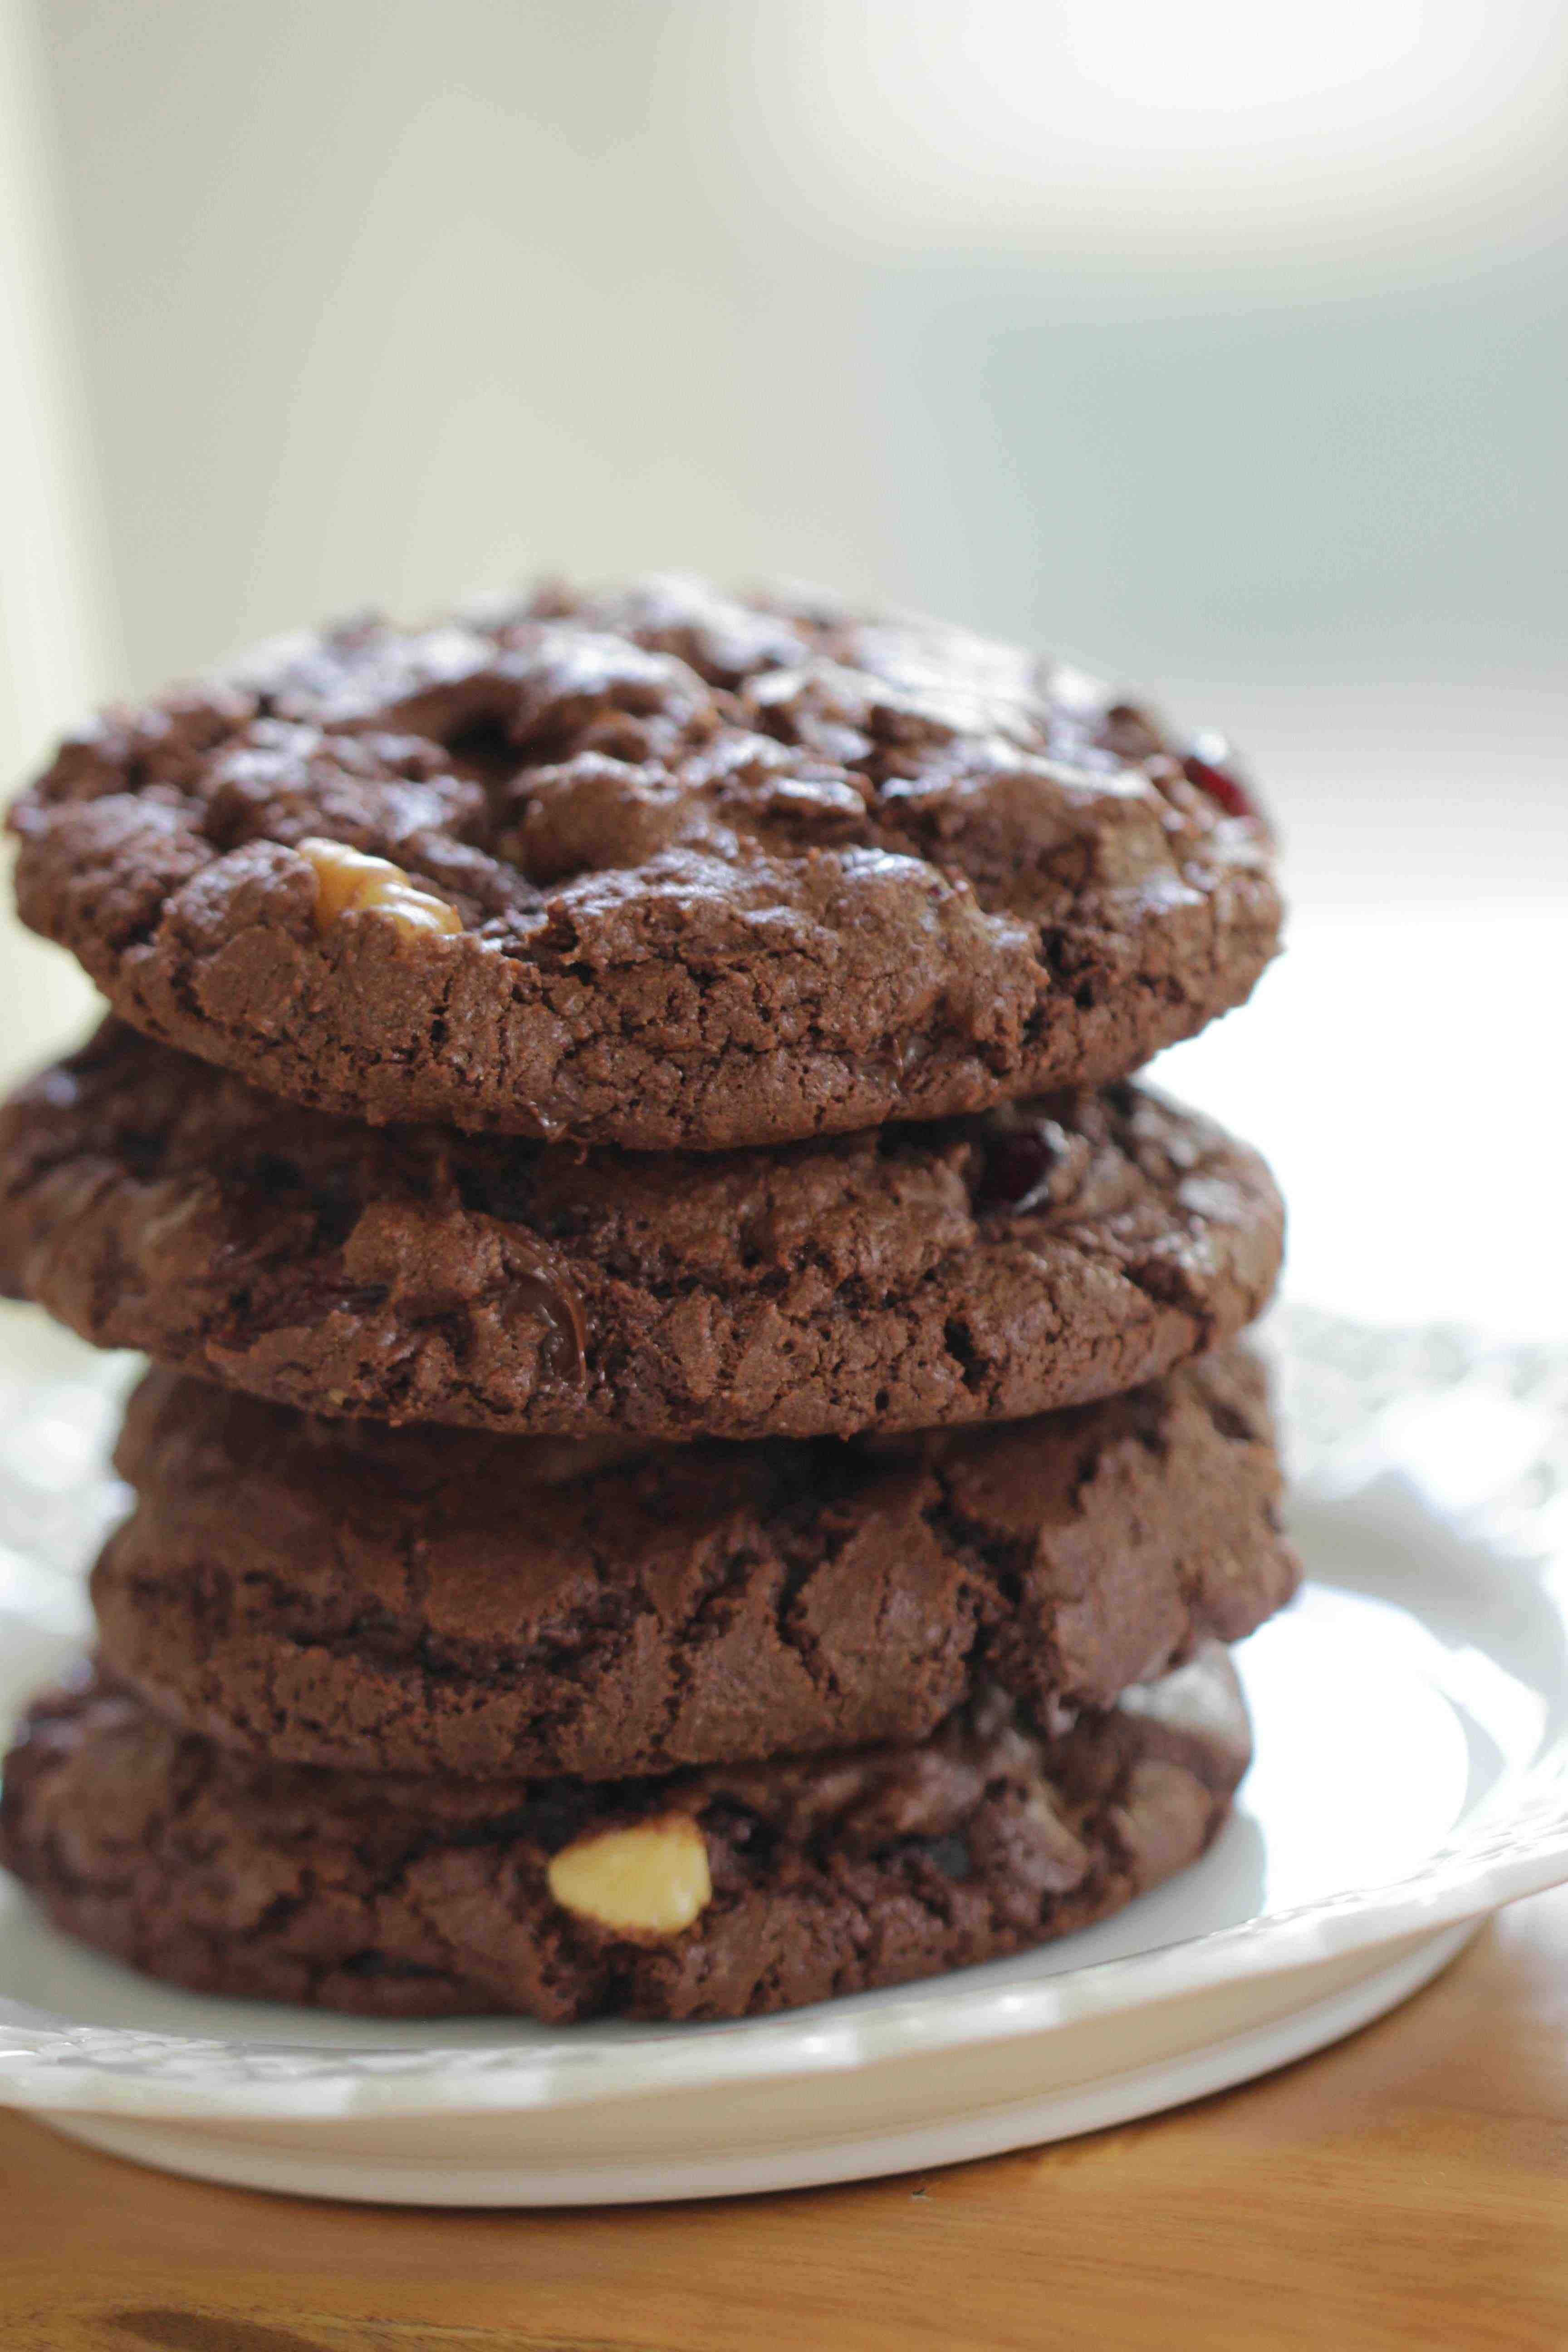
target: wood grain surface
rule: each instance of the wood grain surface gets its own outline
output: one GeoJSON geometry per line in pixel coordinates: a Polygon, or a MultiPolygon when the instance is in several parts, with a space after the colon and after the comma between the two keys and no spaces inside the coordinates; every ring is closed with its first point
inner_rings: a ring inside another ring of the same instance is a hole
{"type": "Polygon", "coordinates": [[[1505,1914],[1436,1984],[1394,2015],[1323,2055],[1173,2115],[1045,2149],[885,2182],[721,2203],[548,2214],[462,2213],[335,2206],[183,2182],[81,2149],[19,2116],[0,2116],[0,2344],[5,2352],[931,2352],[934,2347],[1043,2352],[1084,2347],[1268,2352],[1270,2347],[1458,2347],[1475,2352],[1568,2347],[1568,1889],[1505,1914]]]}

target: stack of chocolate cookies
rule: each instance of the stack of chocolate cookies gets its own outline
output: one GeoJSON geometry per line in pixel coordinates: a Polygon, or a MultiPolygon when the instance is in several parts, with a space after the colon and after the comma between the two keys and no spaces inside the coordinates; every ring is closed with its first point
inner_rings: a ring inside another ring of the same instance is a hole
{"type": "Polygon", "coordinates": [[[94,1342],[151,1356],[118,1449],[134,1506],[96,1567],[97,1661],[33,1707],[5,1763],[0,1853],[67,1931],[178,1984],[379,2013],[718,2018],[771,2010],[1016,1952],[1098,1919],[1198,1857],[1217,1832],[1248,1758],[1248,1728],[1227,1651],[1293,1590],[1263,1377],[1236,1343],[1277,1279],[1283,1213],[1257,1155],[1129,1075],[1247,994],[1278,941],[1268,833],[1232,766],[1062,668],[936,624],[663,579],[587,598],[552,589],[417,632],[372,621],[276,645],[220,678],[107,717],[68,743],[15,810],[23,919],[78,954],[113,1009],[86,1049],[26,1085],[0,1113],[0,1281],[94,1342]]]}

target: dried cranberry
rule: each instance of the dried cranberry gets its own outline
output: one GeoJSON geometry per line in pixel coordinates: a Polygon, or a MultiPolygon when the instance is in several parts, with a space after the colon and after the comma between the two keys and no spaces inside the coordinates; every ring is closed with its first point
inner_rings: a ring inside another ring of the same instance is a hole
{"type": "Polygon", "coordinates": [[[1231,749],[1223,738],[1209,733],[1196,738],[1182,761],[1183,771],[1189,780],[1210,797],[1231,817],[1256,818],[1258,814],[1258,806],[1238,775],[1231,749]]]}
{"type": "Polygon", "coordinates": [[[1057,1145],[1040,1129],[1019,1129],[998,1136],[989,1144],[973,1200],[976,1214],[1003,1209],[1016,1213],[1040,1204],[1059,1156],[1057,1145]]]}

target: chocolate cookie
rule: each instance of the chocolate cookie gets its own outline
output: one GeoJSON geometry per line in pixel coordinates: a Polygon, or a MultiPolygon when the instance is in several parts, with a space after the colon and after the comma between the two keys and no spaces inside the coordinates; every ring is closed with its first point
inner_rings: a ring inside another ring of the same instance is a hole
{"type": "Polygon", "coordinates": [[[1007,1955],[1086,1926],[1193,1862],[1215,1836],[1250,1754],[1245,1711],[1227,1654],[1215,1648],[1164,1681],[1127,1693],[1119,1707],[1048,1734],[994,1691],[978,1696],[925,1743],[619,1783],[411,1780],[246,1761],[167,1727],[138,1700],[99,1683],[38,1702],[6,1760],[0,1805],[0,1858],[37,1894],[58,1927],[148,1971],[195,1990],[398,2016],[517,2011],[557,2022],[594,2016],[710,2020],[773,2011],[1007,1955]]]}
{"type": "Polygon", "coordinates": [[[1240,1639],[1290,1595],[1298,1567],[1279,1527],[1279,1476],[1260,1367],[1237,1353],[1213,1358],[1122,1398],[1023,1423],[875,1444],[819,1440],[636,1449],[321,1421],[155,1372],[133,1398],[116,1460],[138,1507],[104,1550],[93,1583],[102,1664],[172,1722],[279,1762],[466,1777],[525,1777],[553,1770],[598,1779],[927,1736],[984,1680],[1036,1706],[1109,1706],[1126,1685],[1160,1675],[1203,1638],[1240,1639]]]}
{"type": "Polygon", "coordinates": [[[72,950],[126,1020],[282,1096],[356,1116],[658,1150],[769,1143],[972,1110],[1058,1086],[1109,1083],[1247,997],[1276,946],[1280,915],[1266,828],[1225,754],[1176,744],[1148,714],[1026,653],[916,618],[861,616],[814,597],[731,601],[691,581],[657,580],[596,598],[557,592],[418,631],[372,619],[266,648],[235,672],[100,720],[70,741],[14,810],[23,919],[72,950]]]}
{"type": "Polygon", "coordinates": [[[26,1086],[0,1113],[0,1286],[37,1301],[80,1334],[309,1411],[561,1435],[795,1436],[1013,1418],[1120,1391],[1237,1335],[1267,1300],[1279,1265],[1283,1211],[1262,1161],[1207,1121],[1134,1087],[1055,1097],[931,1129],[909,1127],[747,1154],[626,1156],[424,1129],[380,1129],[284,1105],[110,1022],[85,1051],[26,1086]]]}

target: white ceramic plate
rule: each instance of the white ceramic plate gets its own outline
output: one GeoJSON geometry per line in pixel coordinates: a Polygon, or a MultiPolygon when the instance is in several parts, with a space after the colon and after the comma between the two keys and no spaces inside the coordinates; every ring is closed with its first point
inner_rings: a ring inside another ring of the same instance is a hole
{"type": "MultiPolygon", "coordinates": [[[[0,2095],[98,2146],[199,2176],[314,2194],[431,2203],[566,2203],[695,2196],[806,2185],[977,2156],[1107,2125],[1241,2081],[1335,2040],[1426,1982],[1495,1906],[1568,1876],[1568,1355],[1488,1349],[1454,1333],[1375,1334],[1298,1313],[1278,1333],[1300,1475],[1296,1523],[1314,1581],[1300,1601],[1238,1653],[1256,1720],[1258,1755],[1226,1836],[1197,1868],[1097,1929],[1034,1956],[776,2018],[715,2027],[541,2029],[502,2021],[401,2028],[184,1995],[150,1983],[56,1937],[14,1887],[0,1893],[0,2095]]],[[[96,1467],[108,1422],[104,1370],[74,1359],[0,1395],[0,1709],[9,1706],[80,1637],[79,1559],[114,1503],[96,1467]]]]}

